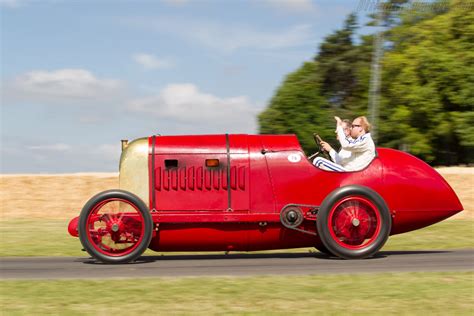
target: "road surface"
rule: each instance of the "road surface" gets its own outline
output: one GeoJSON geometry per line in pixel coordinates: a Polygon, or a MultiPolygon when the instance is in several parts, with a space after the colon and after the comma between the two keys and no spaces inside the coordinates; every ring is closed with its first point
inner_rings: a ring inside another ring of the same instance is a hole
{"type": "Polygon", "coordinates": [[[142,257],[134,263],[117,265],[99,263],[92,259],[83,257],[21,257],[0,258],[1,279],[63,279],[136,278],[191,276],[238,276],[261,275],[295,275],[400,272],[435,271],[474,271],[474,249],[461,250],[415,251],[382,251],[374,258],[362,260],[344,260],[327,256],[319,253],[295,253],[204,255],[178,255],[148,256],[142,257]]]}

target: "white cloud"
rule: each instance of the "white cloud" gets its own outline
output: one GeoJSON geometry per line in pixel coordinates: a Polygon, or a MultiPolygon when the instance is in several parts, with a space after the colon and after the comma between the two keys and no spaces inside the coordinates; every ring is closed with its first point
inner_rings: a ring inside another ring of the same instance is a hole
{"type": "Polygon", "coordinates": [[[281,11],[285,11],[285,12],[289,11],[298,12],[305,12],[303,13],[313,12],[317,9],[311,0],[264,0],[263,2],[272,7],[281,11]]]}
{"type": "Polygon", "coordinates": [[[133,60],[144,68],[148,70],[161,69],[165,68],[169,68],[173,66],[173,64],[171,61],[164,59],[160,59],[153,55],[144,53],[137,53],[132,56],[133,60]]]}
{"type": "Polygon", "coordinates": [[[18,76],[12,80],[8,81],[2,88],[4,97],[8,101],[14,100],[43,101],[86,101],[94,100],[101,101],[113,99],[119,95],[123,94],[124,83],[119,80],[98,78],[88,70],[80,69],[60,69],[53,71],[48,71],[38,70],[29,72],[18,76]]]}
{"type": "Polygon", "coordinates": [[[206,46],[218,51],[230,52],[240,49],[272,50],[286,48],[292,48],[310,45],[314,45],[314,35],[310,24],[299,24],[284,28],[273,30],[266,30],[254,28],[244,24],[219,23],[215,22],[194,20],[193,21],[176,18],[162,17],[154,19],[149,19],[143,18],[128,20],[127,21],[134,26],[161,33],[168,34],[172,34],[191,42],[206,46]]]}
{"type": "Polygon", "coordinates": [[[163,0],[161,1],[167,4],[177,6],[181,6],[189,3],[191,1],[189,0],[163,0]]]}
{"type": "Polygon", "coordinates": [[[223,98],[207,93],[202,92],[193,84],[186,83],[182,84],[172,84],[168,85],[161,90],[158,95],[134,100],[129,103],[129,110],[140,113],[148,113],[156,117],[165,120],[188,125],[186,132],[194,132],[198,133],[207,132],[214,132],[218,133],[234,131],[249,133],[254,133],[257,127],[256,120],[257,113],[261,110],[256,104],[252,104],[246,96],[240,96],[228,98],[223,98]]]}
{"type": "Polygon", "coordinates": [[[27,146],[27,150],[28,149],[36,151],[57,152],[65,152],[71,150],[72,147],[69,145],[61,143],[59,143],[55,144],[39,145],[27,146]]]}
{"type": "Polygon", "coordinates": [[[209,25],[210,26],[204,26],[196,32],[191,34],[193,38],[210,47],[223,49],[227,51],[233,51],[241,48],[270,49],[277,49],[302,46],[311,42],[310,29],[310,25],[297,25],[285,30],[272,32],[252,29],[248,27],[230,27],[226,29],[209,25]]]}

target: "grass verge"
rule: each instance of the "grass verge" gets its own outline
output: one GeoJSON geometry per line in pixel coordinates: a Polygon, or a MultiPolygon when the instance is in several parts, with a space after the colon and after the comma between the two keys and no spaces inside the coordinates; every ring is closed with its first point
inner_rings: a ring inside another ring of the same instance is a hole
{"type": "MultiPolygon", "coordinates": [[[[0,250],[0,257],[11,256],[86,256],[86,253],[81,251],[82,247],[78,238],[71,237],[67,232],[67,222],[63,221],[41,220],[12,220],[0,222],[0,237],[2,246],[0,250]]],[[[474,248],[474,220],[448,220],[420,230],[390,237],[383,250],[425,250],[448,249],[474,248]]],[[[278,252],[303,252],[314,251],[313,247],[287,250],[278,250],[278,252]]],[[[148,250],[145,254],[156,255],[160,253],[148,250]]]]}
{"type": "Polygon", "coordinates": [[[428,314],[473,315],[472,271],[463,273],[408,273],[360,275],[293,276],[289,277],[277,276],[245,277],[167,278],[128,280],[91,280],[27,281],[1,281],[0,307],[5,314],[12,315],[32,314],[103,315],[156,314],[197,314],[201,315],[224,314],[309,314],[324,313],[344,315],[348,313],[364,315],[399,314],[428,314]]]}

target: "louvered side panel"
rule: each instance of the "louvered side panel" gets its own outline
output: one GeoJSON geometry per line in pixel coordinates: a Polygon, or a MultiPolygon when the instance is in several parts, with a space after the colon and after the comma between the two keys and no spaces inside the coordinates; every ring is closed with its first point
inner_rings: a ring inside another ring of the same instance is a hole
{"type": "Polygon", "coordinates": [[[188,175],[187,178],[188,189],[190,190],[194,190],[195,186],[195,180],[196,178],[194,172],[195,172],[195,168],[194,167],[190,167],[187,172],[188,175]]]}
{"type": "MultiPolygon", "coordinates": [[[[183,211],[202,210],[211,211],[222,211],[228,209],[228,196],[227,187],[228,187],[226,163],[228,157],[224,154],[193,154],[188,156],[162,155],[157,155],[155,163],[154,178],[154,186],[153,184],[157,210],[170,211],[176,210],[183,211]],[[206,167],[205,164],[206,159],[218,159],[222,167],[206,167]],[[178,166],[167,164],[167,160],[176,160],[178,166]]],[[[236,176],[235,184],[238,188],[238,181],[236,176]]],[[[237,170],[234,174],[237,176],[237,170]]]]}
{"type": "Polygon", "coordinates": [[[234,167],[231,167],[230,172],[230,186],[232,190],[236,190],[237,186],[237,169],[234,165],[234,167]]]}
{"type": "Polygon", "coordinates": [[[238,168],[238,185],[239,189],[244,190],[245,190],[246,176],[246,170],[245,166],[242,166],[238,168]]]}
{"type": "Polygon", "coordinates": [[[179,185],[179,189],[185,191],[187,187],[186,174],[186,167],[181,167],[183,168],[179,168],[179,175],[178,179],[179,185]]]}
{"type": "Polygon", "coordinates": [[[226,169],[222,169],[221,171],[221,175],[220,175],[222,187],[223,190],[227,190],[227,171],[226,169]]]}
{"type": "Polygon", "coordinates": [[[164,190],[168,191],[170,188],[170,179],[169,170],[165,169],[163,172],[163,190],[164,190]]]}
{"type": "Polygon", "coordinates": [[[212,170],[212,175],[213,189],[216,190],[220,190],[220,170],[218,169],[214,169],[216,170],[212,170]]]}
{"type": "Polygon", "coordinates": [[[212,187],[212,172],[210,170],[206,169],[204,169],[204,177],[205,189],[209,191],[212,187]]]}
{"type": "Polygon", "coordinates": [[[178,189],[178,169],[173,168],[173,169],[170,170],[171,189],[177,191],[178,189]]]}
{"type": "Polygon", "coordinates": [[[155,169],[155,189],[159,191],[161,191],[162,185],[162,175],[161,173],[162,171],[161,167],[159,167],[155,169]]]}
{"type": "Polygon", "coordinates": [[[203,169],[202,167],[198,167],[196,170],[196,187],[198,190],[202,190],[203,188],[204,177],[203,174],[203,169]]]}
{"type": "MultiPolygon", "coordinates": [[[[188,168],[184,167],[180,168],[166,169],[159,167],[155,171],[155,188],[158,192],[163,190],[167,191],[171,190],[176,191],[180,190],[184,191],[189,190],[203,190],[212,191],[227,190],[228,185],[227,180],[227,169],[208,169],[200,167],[197,168],[193,167],[188,168]]],[[[245,166],[235,167],[235,166],[230,169],[230,186],[232,190],[246,190],[246,181],[247,171],[245,166]]]]}

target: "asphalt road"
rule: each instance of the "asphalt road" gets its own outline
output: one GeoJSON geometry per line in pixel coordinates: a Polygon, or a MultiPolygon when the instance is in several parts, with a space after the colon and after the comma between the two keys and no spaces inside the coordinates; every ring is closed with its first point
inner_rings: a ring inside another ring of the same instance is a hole
{"type": "Polygon", "coordinates": [[[343,260],[318,253],[238,254],[220,255],[171,255],[142,257],[134,263],[115,265],[99,263],[89,258],[62,257],[0,258],[1,279],[63,279],[134,278],[190,276],[234,276],[257,275],[288,275],[366,273],[393,272],[440,271],[474,271],[474,248],[469,250],[429,251],[387,251],[381,252],[374,258],[362,260],[343,260]]]}

